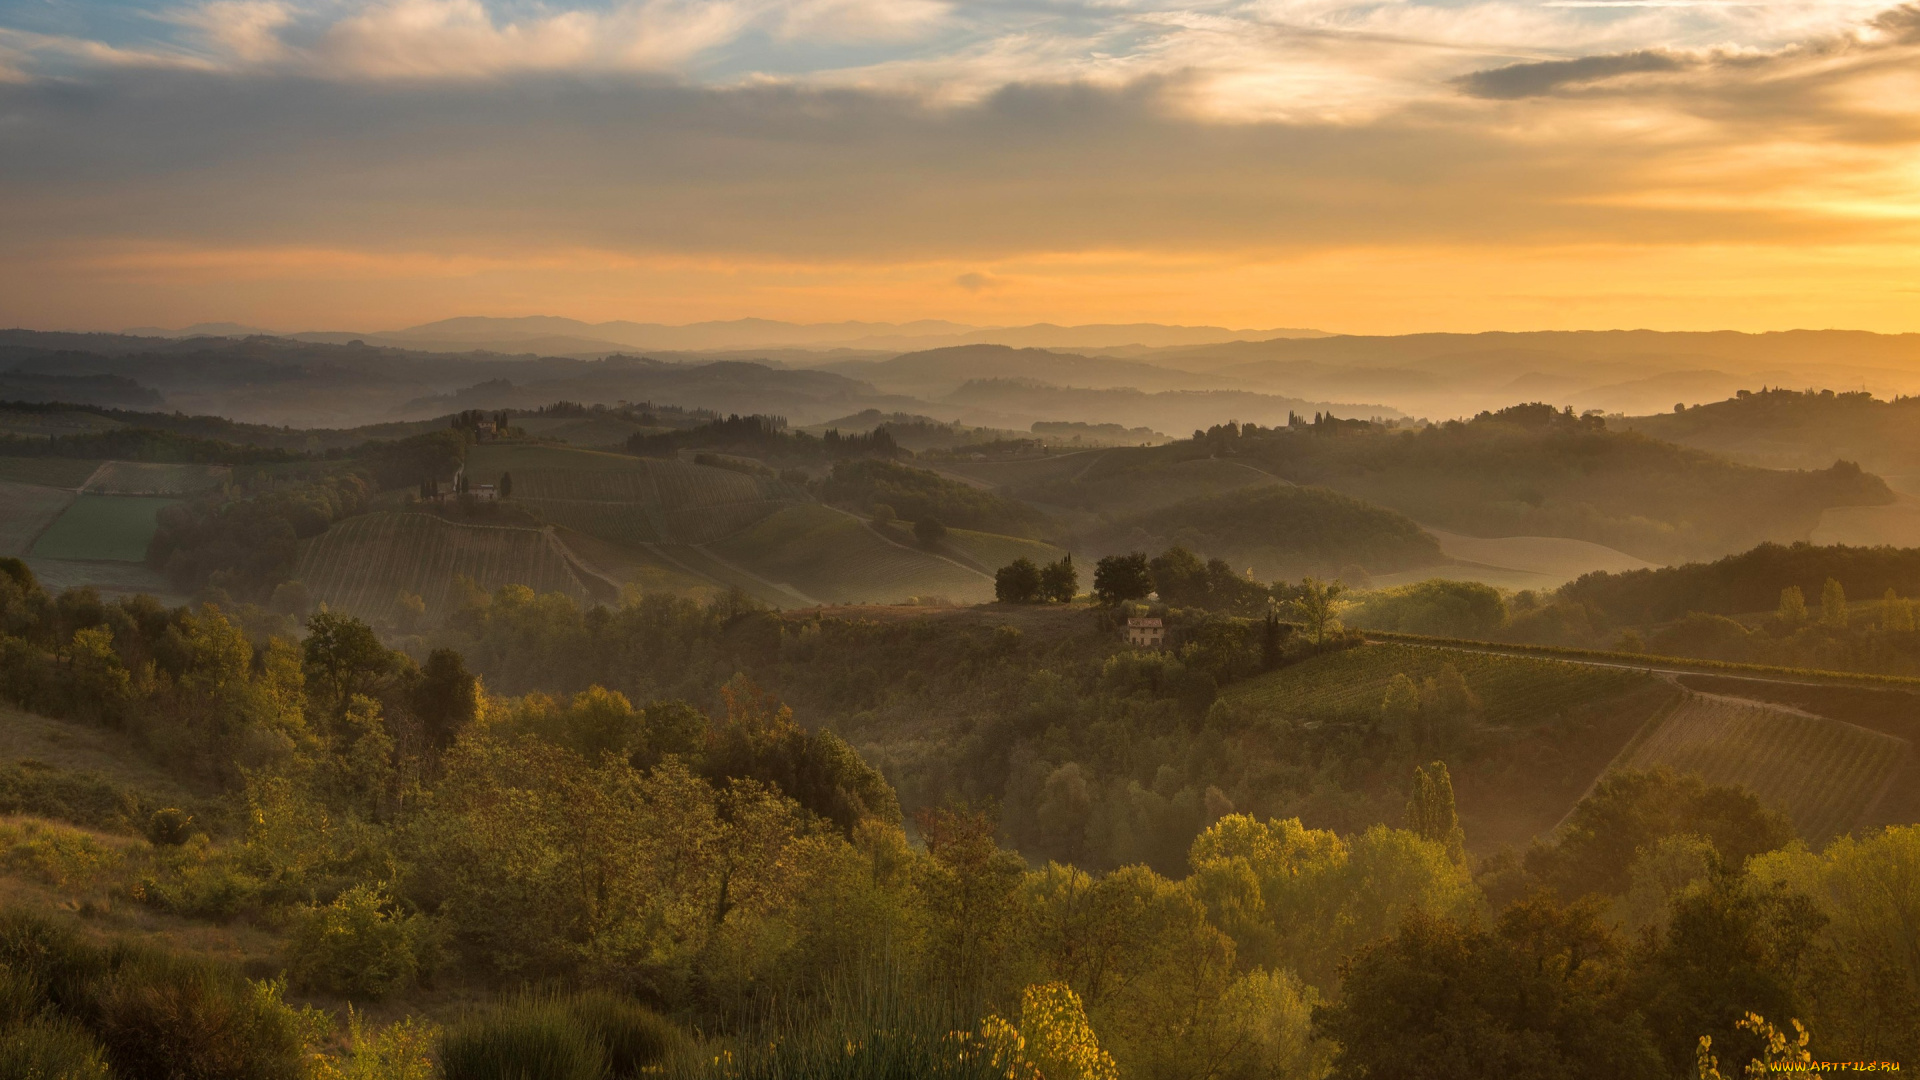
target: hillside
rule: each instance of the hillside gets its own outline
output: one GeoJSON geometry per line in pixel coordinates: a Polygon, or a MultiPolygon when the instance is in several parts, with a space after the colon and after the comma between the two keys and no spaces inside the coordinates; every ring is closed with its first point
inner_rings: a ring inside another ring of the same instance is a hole
{"type": "Polygon", "coordinates": [[[1813,714],[1738,698],[1692,693],[1622,754],[1618,767],[1645,770],[1663,766],[1684,773],[1697,773],[1710,783],[1741,785],[1789,816],[1799,837],[1816,846],[1862,826],[1914,749],[1906,740],[1813,714]]]}
{"type": "Polygon", "coordinates": [[[709,546],[712,552],[772,582],[792,588],[819,601],[834,603],[893,603],[917,596],[972,604],[993,598],[992,579],[985,574],[912,545],[910,535],[891,539],[851,514],[815,504],[787,508],[709,546]]]}
{"type": "Polygon", "coordinates": [[[1802,391],[1754,388],[1729,398],[1689,408],[1615,420],[1616,426],[1687,446],[1713,451],[1733,459],[1776,468],[1818,468],[1838,459],[1857,461],[1862,467],[1890,478],[1920,478],[1920,398],[1909,397],[1884,400],[1866,392],[1802,391]]]}
{"type": "Polygon", "coordinates": [[[1366,573],[1389,573],[1434,565],[1444,558],[1438,541],[1405,516],[1323,488],[1268,485],[1238,491],[1193,498],[1142,514],[1122,518],[1087,537],[1088,549],[1097,554],[1131,551],[1158,552],[1173,545],[1227,560],[1237,570],[1245,568],[1261,580],[1292,579],[1306,576],[1337,577],[1356,566],[1366,573]]]}
{"type": "Polygon", "coordinates": [[[466,577],[488,592],[507,585],[525,585],[538,594],[559,592],[586,604],[593,595],[546,530],[458,524],[424,513],[380,512],[349,518],[302,545],[294,577],[306,585],[313,600],[387,627],[402,621],[401,596],[408,593],[423,598],[427,619],[438,619],[462,599],[455,580],[466,577]]]}

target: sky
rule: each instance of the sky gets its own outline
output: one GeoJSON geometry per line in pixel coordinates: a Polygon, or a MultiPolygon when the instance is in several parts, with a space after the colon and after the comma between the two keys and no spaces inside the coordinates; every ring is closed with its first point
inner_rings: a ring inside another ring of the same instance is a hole
{"type": "Polygon", "coordinates": [[[1359,332],[1620,327],[1920,331],[1920,5],[1756,0],[564,0],[0,0],[0,325],[88,330],[226,320],[287,330],[390,329],[458,315],[548,315],[677,323],[750,316],[806,322],[940,318],[985,325],[1146,321],[1359,332]]]}

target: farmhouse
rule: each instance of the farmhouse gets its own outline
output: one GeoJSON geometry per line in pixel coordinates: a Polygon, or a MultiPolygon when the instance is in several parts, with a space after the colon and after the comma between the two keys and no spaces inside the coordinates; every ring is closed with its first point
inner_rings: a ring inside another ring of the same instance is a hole
{"type": "Polygon", "coordinates": [[[1126,633],[1128,643],[1137,648],[1150,648],[1157,649],[1163,647],[1165,630],[1162,619],[1157,617],[1129,617],[1126,633]]]}

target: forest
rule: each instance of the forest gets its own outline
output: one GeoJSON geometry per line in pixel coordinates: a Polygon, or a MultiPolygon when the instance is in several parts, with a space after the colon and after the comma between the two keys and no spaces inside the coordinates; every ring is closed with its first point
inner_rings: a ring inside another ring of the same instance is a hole
{"type": "MultiPolygon", "coordinates": [[[[15,561],[0,575],[0,694],[13,704],[117,737],[193,795],[163,803],[99,776],[14,765],[0,794],[38,823],[6,826],[7,859],[45,896],[77,895],[80,917],[12,910],[0,922],[9,1053],[25,1065],[85,1076],[819,1076],[1320,1077],[1502,1075],[1597,1078],[1694,1076],[1703,1035],[1722,1064],[1768,1058],[1768,1029],[1803,1022],[1821,1059],[1913,1060],[1920,986],[1911,962],[1920,830],[1903,827],[1810,851],[1752,794],[1661,771],[1615,773],[1583,797],[1553,841],[1476,855],[1460,821],[1442,730],[1480,731],[1499,708],[1448,667],[1413,688],[1405,743],[1374,759],[1400,804],[1390,823],[1335,830],[1240,807],[1219,787],[1181,788],[1180,759],[1215,777],[1256,738],[1293,741],[1301,732],[1250,729],[1219,690],[1308,669],[1352,652],[1335,638],[1265,650],[1259,624],[1200,623],[1180,661],[1130,654],[1069,626],[1107,618],[1099,609],[1041,611],[1058,624],[887,627],[847,617],[785,618],[736,599],[706,607],[655,597],[613,611],[509,589],[473,600],[411,655],[347,616],[311,614],[300,640],[222,611],[47,592],[15,561]],[[978,733],[944,792],[897,789],[859,750],[862,718],[971,693],[1018,740],[978,733]],[[173,947],[193,925],[257,925],[284,942],[273,961],[244,972],[173,947]],[[1087,767],[1047,769],[1033,801],[983,792],[979,778],[1031,770],[1069,746],[1087,767]],[[1133,817],[1071,829],[1105,768],[1131,796],[1133,817]],[[134,943],[109,932],[139,915],[183,930],[134,943]]],[[[1369,750],[1344,738],[1318,744],[1326,776],[1368,766],[1369,750]]]]}

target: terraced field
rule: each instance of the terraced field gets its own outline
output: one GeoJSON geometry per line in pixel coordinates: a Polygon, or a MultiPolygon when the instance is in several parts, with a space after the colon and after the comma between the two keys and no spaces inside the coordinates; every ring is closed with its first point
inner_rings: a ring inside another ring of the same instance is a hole
{"type": "Polygon", "coordinates": [[[27,554],[35,537],[63,512],[75,497],[69,490],[0,480],[0,556],[21,556],[27,554]]]}
{"type": "Polygon", "coordinates": [[[1677,771],[1697,773],[1712,783],[1743,785],[1787,814],[1802,838],[1815,845],[1855,828],[1873,805],[1910,750],[1905,740],[1847,723],[1786,708],[1735,698],[1692,693],[1647,736],[1627,751],[1621,765],[1639,770],[1665,765],[1677,771]]]}
{"type": "Polygon", "coordinates": [[[784,509],[709,547],[716,554],[773,583],[789,585],[810,596],[828,602],[897,602],[912,597],[942,597],[962,603],[981,602],[992,598],[992,582],[987,577],[930,554],[894,544],[878,536],[859,519],[817,504],[805,504],[784,509]]]}
{"type": "Polygon", "coordinates": [[[227,466],[195,464],[173,464],[110,461],[102,463],[85,483],[81,491],[92,494],[145,495],[185,495],[220,488],[228,482],[231,471],[227,466]]]}
{"type": "Polygon", "coordinates": [[[1483,703],[1486,723],[1496,726],[1525,726],[1581,706],[1648,686],[1653,677],[1632,670],[1586,666],[1546,659],[1461,651],[1447,651],[1395,644],[1374,644],[1319,657],[1228,688],[1221,697],[1292,719],[1363,723],[1377,718],[1387,687],[1398,673],[1418,681],[1435,674],[1446,664],[1454,666],[1483,703]]]}
{"type": "Polygon", "coordinates": [[[422,513],[375,513],[347,519],[302,545],[295,576],[306,584],[315,599],[377,623],[392,623],[398,614],[397,601],[403,592],[423,597],[429,619],[440,617],[458,598],[453,586],[457,576],[470,578],[488,592],[509,584],[526,585],[537,593],[565,593],[584,605],[592,595],[556,546],[549,530],[456,524],[422,513]]]}

